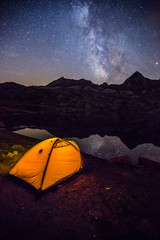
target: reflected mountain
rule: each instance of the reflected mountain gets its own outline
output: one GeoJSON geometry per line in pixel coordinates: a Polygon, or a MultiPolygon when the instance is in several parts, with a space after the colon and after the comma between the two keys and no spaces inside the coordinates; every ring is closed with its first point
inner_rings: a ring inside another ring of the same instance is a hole
{"type": "MultiPolygon", "coordinates": [[[[80,148],[81,152],[83,152],[94,156],[97,157],[109,160],[114,157],[122,155],[126,155],[130,156],[131,159],[134,164],[136,164],[138,160],[139,156],[143,155],[154,156],[159,156],[160,154],[160,148],[148,143],[139,145],[135,148],[131,150],[121,141],[119,137],[113,136],[106,136],[102,137],[96,134],[96,135],[89,136],[88,138],[81,138],[83,139],[75,138],[70,138],[73,140],[77,143],[80,148]]],[[[21,129],[13,132],[23,135],[36,138],[43,140],[47,139],[48,138],[54,137],[55,136],[45,130],[39,129],[24,128],[26,129],[21,129]]]]}
{"type": "MultiPolygon", "coordinates": [[[[43,140],[45,140],[49,138],[53,138],[55,136],[53,135],[46,130],[42,129],[28,128],[22,128],[22,127],[21,125],[21,129],[13,131],[15,133],[25,136],[38,139],[43,140]]],[[[24,125],[23,127],[25,127],[24,125]]]]}

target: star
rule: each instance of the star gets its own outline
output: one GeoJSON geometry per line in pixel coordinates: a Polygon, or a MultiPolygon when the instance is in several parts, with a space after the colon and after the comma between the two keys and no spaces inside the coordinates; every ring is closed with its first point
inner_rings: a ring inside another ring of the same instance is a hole
{"type": "Polygon", "coordinates": [[[97,0],[91,1],[85,0],[81,1],[71,0],[61,0],[29,1],[9,0],[0,2],[1,15],[0,26],[0,60],[1,68],[5,70],[0,73],[0,82],[9,81],[16,81],[17,83],[31,85],[46,84],[62,76],[69,78],[74,78],[76,73],[76,79],[84,78],[88,79],[97,84],[105,82],[116,84],[121,84],[132,74],[138,70],[146,77],[150,78],[159,79],[160,75],[159,61],[160,57],[159,27],[158,29],[159,15],[158,0],[146,1],[146,5],[144,0],[134,1],[97,0]],[[18,73],[22,69],[27,69],[24,73],[21,79],[18,73]]]}

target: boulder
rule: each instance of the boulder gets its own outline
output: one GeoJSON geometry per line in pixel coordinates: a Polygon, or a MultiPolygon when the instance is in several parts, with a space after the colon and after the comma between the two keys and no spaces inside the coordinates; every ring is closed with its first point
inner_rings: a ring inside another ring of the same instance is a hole
{"type": "Polygon", "coordinates": [[[117,91],[112,89],[107,88],[102,91],[107,94],[112,94],[110,95],[114,94],[117,94],[117,91]]]}
{"type": "Polygon", "coordinates": [[[131,165],[129,166],[133,165],[131,158],[127,155],[120,155],[118,156],[117,156],[111,159],[111,162],[118,164],[127,165],[131,165]]]}
{"type": "Polygon", "coordinates": [[[149,167],[160,167],[160,156],[147,156],[143,155],[139,157],[138,163],[139,165],[143,165],[149,167]]]}

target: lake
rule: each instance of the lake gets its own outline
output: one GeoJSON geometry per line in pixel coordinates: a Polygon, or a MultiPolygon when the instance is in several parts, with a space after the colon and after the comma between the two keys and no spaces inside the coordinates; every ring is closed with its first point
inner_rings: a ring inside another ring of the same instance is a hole
{"type": "MultiPolygon", "coordinates": [[[[132,162],[136,164],[140,155],[155,156],[160,156],[160,147],[155,146],[151,143],[144,143],[136,146],[135,148],[131,149],[126,146],[121,140],[119,137],[115,136],[108,136],[106,135],[102,137],[100,135],[96,134],[90,136],[86,138],[75,138],[77,137],[68,138],[73,140],[77,143],[80,148],[81,152],[87,153],[97,157],[109,160],[110,159],[120,155],[129,155],[132,160],[132,162]]],[[[17,130],[12,132],[26,136],[36,138],[42,140],[46,140],[44,139],[55,137],[55,136],[48,131],[44,129],[28,128],[27,126],[26,128],[17,130]]]]}

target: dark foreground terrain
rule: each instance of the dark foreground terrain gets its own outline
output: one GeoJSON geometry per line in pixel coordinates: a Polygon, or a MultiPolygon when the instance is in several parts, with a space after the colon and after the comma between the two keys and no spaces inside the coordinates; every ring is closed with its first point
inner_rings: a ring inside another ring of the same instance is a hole
{"type": "MultiPolygon", "coordinates": [[[[13,181],[6,176],[8,175],[1,170],[0,177],[0,239],[5,240],[12,239],[21,240],[40,240],[44,239],[63,240],[70,240],[111,239],[142,239],[160,239],[160,181],[160,168],[152,166],[148,167],[144,165],[133,166],[125,164],[108,162],[85,154],[85,158],[88,165],[88,170],[82,174],[75,177],[70,181],[58,187],[47,192],[38,199],[35,194],[29,188],[25,187],[20,184],[13,181]]],[[[18,143],[23,147],[34,145],[36,141],[32,139],[21,137],[15,134],[3,131],[0,131],[0,136],[6,135],[0,138],[1,156],[5,145],[5,152],[8,137],[8,148],[18,143]]]]}

